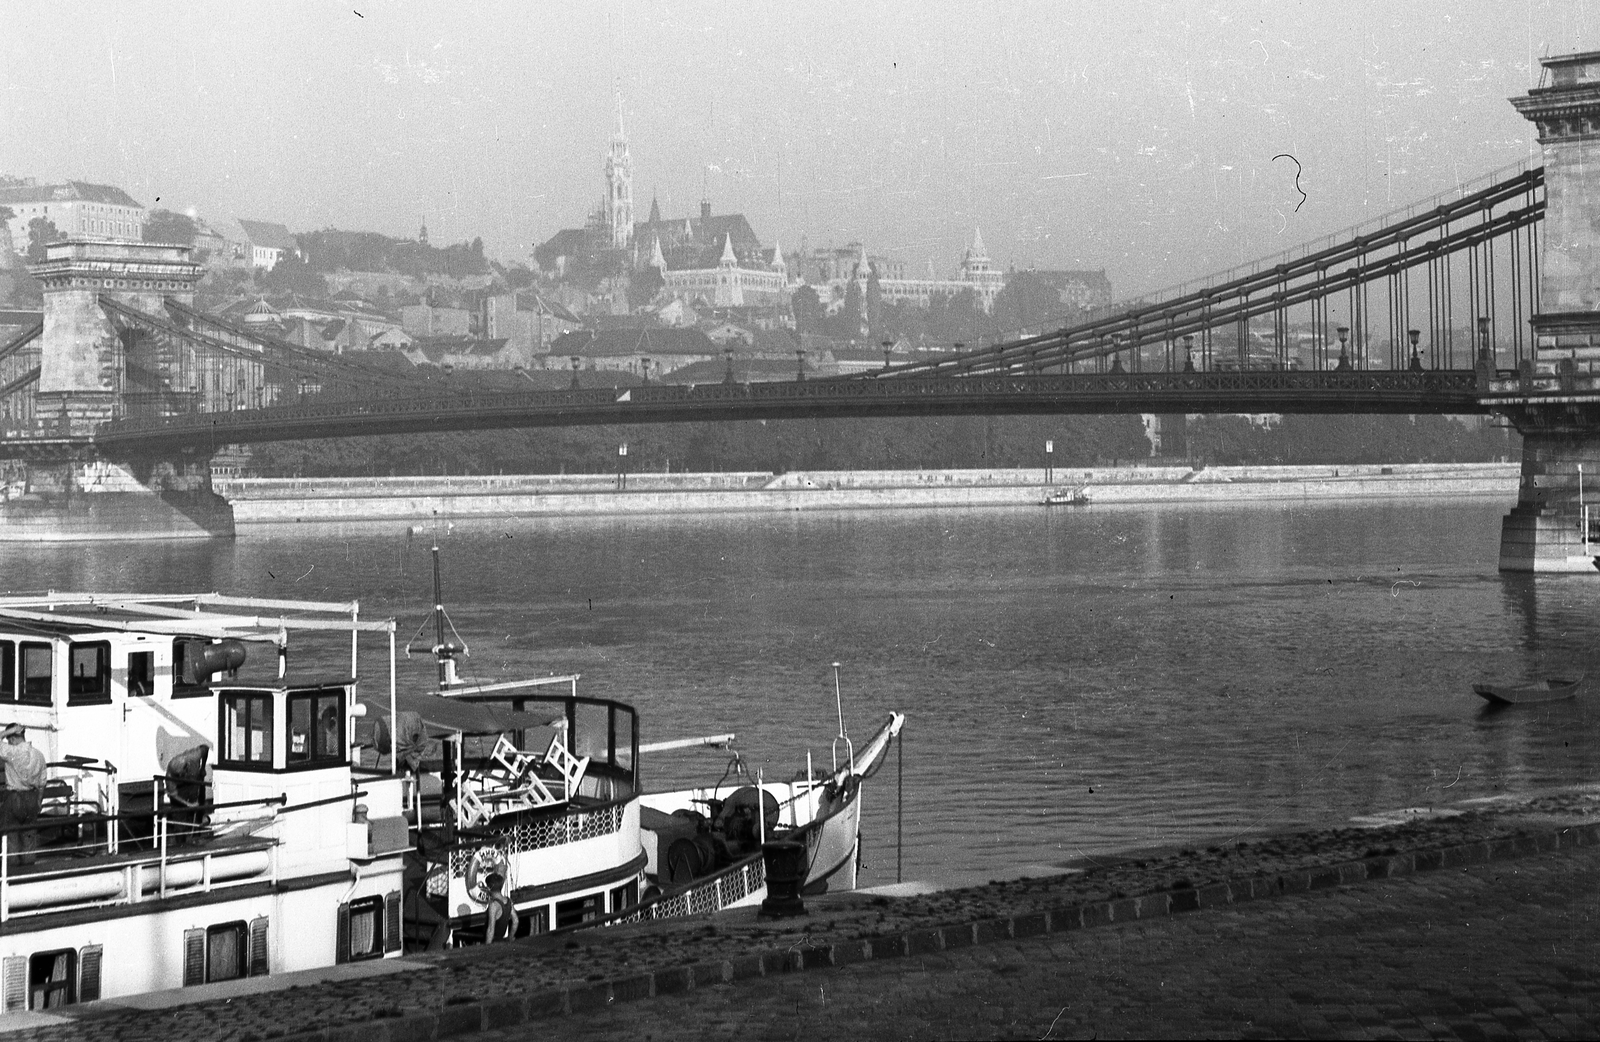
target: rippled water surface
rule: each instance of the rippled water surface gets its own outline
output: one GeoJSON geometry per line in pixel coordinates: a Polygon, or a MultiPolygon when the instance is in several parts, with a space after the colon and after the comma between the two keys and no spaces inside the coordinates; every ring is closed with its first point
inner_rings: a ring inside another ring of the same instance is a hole
{"type": "MultiPolygon", "coordinates": [[[[461,526],[440,534],[451,618],[472,647],[468,671],[486,680],[553,672],[582,672],[581,691],[635,704],[646,741],[735,730],[749,760],[779,777],[804,767],[806,748],[825,764],[835,726],[831,661],[841,661],[846,723],[862,736],[893,708],[909,714],[904,757],[905,876],[953,880],[1091,853],[1342,821],[1354,814],[1596,779],[1600,671],[1594,664],[1600,577],[1506,578],[1495,570],[1502,502],[1445,500],[1395,504],[1102,507],[1057,511],[1034,508],[567,519],[461,526]],[[1597,691],[1566,703],[1489,713],[1470,689],[1473,681],[1588,669],[1597,691]]],[[[4,586],[23,589],[215,590],[259,596],[361,599],[364,616],[397,616],[403,641],[430,610],[429,542],[399,526],[287,528],[225,544],[6,549],[4,586]]],[[[894,879],[897,763],[892,759],[867,792],[864,883],[894,879]]],[[[716,778],[724,756],[704,751],[661,755],[645,765],[652,787],[716,778]]],[[[407,682],[427,685],[429,663],[406,663],[407,682]]]]}

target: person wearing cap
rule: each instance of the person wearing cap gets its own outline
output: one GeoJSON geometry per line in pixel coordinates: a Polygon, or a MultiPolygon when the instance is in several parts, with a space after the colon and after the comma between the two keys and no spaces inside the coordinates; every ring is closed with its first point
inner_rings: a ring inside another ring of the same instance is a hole
{"type": "Polygon", "coordinates": [[[486,878],[488,893],[486,917],[485,942],[489,943],[503,939],[508,940],[516,936],[519,925],[519,917],[513,904],[503,890],[505,882],[504,876],[497,872],[492,872],[486,878]]]}
{"type": "MultiPolygon", "coordinates": [[[[6,789],[4,802],[0,806],[0,827],[30,825],[38,820],[46,776],[46,760],[42,753],[26,741],[25,728],[13,722],[0,729],[0,760],[3,764],[6,789]]],[[[21,848],[20,863],[34,864],[38,837],[37,831],[31,829],[13,834],[12,845],[21,848]]]]}

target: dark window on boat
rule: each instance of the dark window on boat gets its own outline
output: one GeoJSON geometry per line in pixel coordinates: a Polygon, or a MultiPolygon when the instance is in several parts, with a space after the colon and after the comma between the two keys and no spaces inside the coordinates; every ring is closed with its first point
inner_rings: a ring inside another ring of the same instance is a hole
{"type": "Polygon", "coordinates": [[[76,952],[70,949],[33,954],[29,960],[29,1010],[39,1010],[56,1008],[76,1002],[76,952]]]}
{"type": "Polygon", "coordinates": [[[338,962],[365,960],[382,956],[384,949],[384,900],[379,895],[354,901],[340,907],[337,935],[338,962]]]}
{"type": "Polygon", "coordinates": [[[604,914],[604,906],[605,894],[602,892],[557,903],[555,907],[556,929],[574,926],[597,919],[604,914]]]}
{"type": "Polygon", "coordinates": [[[289,743],[286,752],[286,764],[291,767],[336,765],[344,760],[344,728],[342,690],[331,689],[315,693],[291,695],[288,700],[289,743]]]}
{"type": "Polygon", "coordinates": [[[210,688],[202,681],[197,680],[193,673],[193,668],[199,665],[198,661],[193,662],[189,660],[199,658],[205,646],[203,642],[180,639],[173,642],[173,689],[172,693],[174,698],[192,697],[203,697],[211,694],[210,688]]]}
{"type": "Polygon", "coordinates": [[[109,703],[111,697],[110,686],[111,669],[110,664],[111,651],[109,642],[93,642],[89,643],[74,643],[69,647],[68,705],[76,705],[109,703]]]}
{"type": "Polygon", "coordinates": [[[53,649],[51,644],[24,642],[21,646],[21,690],[20,701],[33,704],[49,705],[51,701],[51,691],[53,667],[53,649]]]}
{"type": "Polygon", "coordinates": [[[271,695],[262,693],[237,693],[225,695],[221,701],[221,726],[219,762],[237,766],[271,768],[273,760],[273,720],[271,695]]]}
{"type": "Polygon", "coordinates": [[[638,899],[638,886],[636,880],[621,887],[616,888],[611,891],[609,912],[615,913],[636,904],[638,899]]]}
{"type": "Polygon", "coordinates": [[[206,956],[205,979],[207,983],[235,979],[245,975],[248,946],[248,934],[246,925],[243,921],[211,926],[206,932],[206,956]]]}
{"type": "Polygon", "coordinates": [[[524,910],[519,910],[519,924],[517,936],[522,937],[548,933],[550,929],[549,905],[541,905],[536,907],[524,910]]]}
{"type": "Polygon", "coordinates": [[[153,650],[152,651],[130,652],[128,660],[128,693],[134,696],[153,696],[155,671],[153,650]]]}
{"type": "Polygon", "coordinates": [[[16,697],[16,646],[13,640],[0,641],[0,700],[14,701],[16,697]]]}

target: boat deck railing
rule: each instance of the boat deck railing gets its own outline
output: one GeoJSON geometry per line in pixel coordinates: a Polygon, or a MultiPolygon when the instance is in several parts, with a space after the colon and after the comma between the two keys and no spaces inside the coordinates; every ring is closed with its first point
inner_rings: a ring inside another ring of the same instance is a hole
{"type": "Polygon", "coordinates": [[[0,925],[19,918],[89,908],[125,905],[255,883],[279,881],[279,838],[258,834],[283,814],[360,798],[365,792],[356,792],[288,807],[286,795],[175,808],[161,803],[155,809],[116,813],[42,814],[32,823],[0,828],[0,925]],[[39,847],[26,838],[31,833],[70,834],[68,840],[39,847]],[[239,812],[251,808],[263,810],[262,816],[213,819],[215,811],[239,812]]]}

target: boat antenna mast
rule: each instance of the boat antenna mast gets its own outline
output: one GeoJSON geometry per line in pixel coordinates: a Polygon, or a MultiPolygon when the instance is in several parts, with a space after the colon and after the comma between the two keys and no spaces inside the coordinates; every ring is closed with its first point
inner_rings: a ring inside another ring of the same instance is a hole
{"type": "MultiPolygon", "coordinates": [[[[437,660],[439,690],[443,692],[458,687],[461,683],[458,673],[458,657],[470,654],[468,647],[449,619],[443,605],[440,557],[440,548],[435,544],[431,549],[432,558],[434,642],[430,650],[437,660]],[[446,626],[454,640],[446,640],[446,626]]],[[[413,645],[427,623],[426,618],[414,636],[406,645],[406,655],[411,655],[413,645]]]]}

